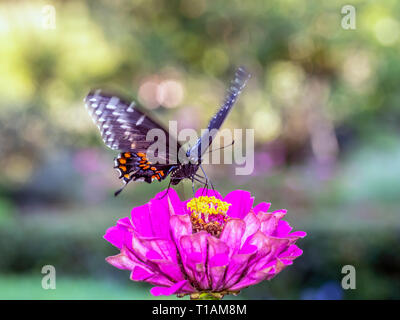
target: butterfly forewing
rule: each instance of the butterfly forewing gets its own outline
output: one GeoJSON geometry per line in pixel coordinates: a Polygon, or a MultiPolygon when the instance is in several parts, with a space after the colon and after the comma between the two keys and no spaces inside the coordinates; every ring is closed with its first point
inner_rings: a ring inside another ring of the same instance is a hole
{"type": "Polygon", "coordinates": [[[130,150],[141,151],[146,151],[148,147],[152,142],[146,140],[146,134],[152,128],[159,128],[167,133],[164,129],[148,117],[142,112],[136,108],[136,103],[134,102],[128,104],[117,97],[104,94],[97,90],[88,94],[85,100],[87,109],[91,115],[94,122],[98,127],[100,131],[102,139],[107,146],[114,150],[121,150],[126,151],[130,150]]]}
{"type": "Polygon", "coordinates": [[[126,183],[132,180],[143,180],[149,183],[156,179],[162,181],[168,174],[170,169],[174,164],[169,164],[170,154],[169,141],[176,143],[176,148],[180,147],[175,139],[170,137],[167,131],[155,121],[138,109],[135,102],[128,103],[115,96],[105,94],[98,90],[89,93],[85,99],[86,106],[94,122],[98,126],[102,138],[105,144],[112,149],[122,151],[115,160],[115,168],[120,172],[120,177],[126,183]],[[148,149],[155,141],[146,139],[148,132],[152,129],[157,129],[164,133],[166,144],[166,148],[162,151],[157,152],[157,156],[163,163],[150,162],[146,153],[148,149]]]}
{"type": "Polygon", "coordinates": [[[231,85],[228,90],[228,92],[222,105],[219,110],[210,121],[207,129],[199,139],[193,147],[188,150],[187,155],[192,162],[198,162],[211,144],[215,136],[217,131],[221,126],[235,103],[238,97],[245,86],[247,81],[250,77],[250,75],[243,67],[239,67],[236,71],[234,79],[231,81],[231,85]]]}

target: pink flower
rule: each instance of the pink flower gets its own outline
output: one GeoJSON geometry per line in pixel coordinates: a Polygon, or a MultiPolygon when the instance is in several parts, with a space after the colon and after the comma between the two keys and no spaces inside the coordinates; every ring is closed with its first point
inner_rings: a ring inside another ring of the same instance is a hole
{"type": "Polygon", "coordinates": [[[296,240],[307,235],[302,231],[293,232],[288,222],[281,220],[287,210],[268,211],[270,204],[264,202],[253,207],[253,199],[248,191],[237,190],[229,193],[223,198],[217,191],[201,189],[197,191],[196,197],[188,201],[181,201],[174,190],[170,189],[168,195],[161,198],[165,191],[159,194],[147,204],[132,209],[131,217],[119,219],[116,226],[108,229],[104,238],[120,250],[120,254],[106,258],[109,263],[118,268],[132,271],[130,277],[133,281],[143,281],[156,285],[150,290],[154,296],[176,294],[180,296],[188,294],[195,298],[206,294],[220,298],[229,293],[237,294],[241,289],[272,278],[303,253],[295,244],[296,240]]]}

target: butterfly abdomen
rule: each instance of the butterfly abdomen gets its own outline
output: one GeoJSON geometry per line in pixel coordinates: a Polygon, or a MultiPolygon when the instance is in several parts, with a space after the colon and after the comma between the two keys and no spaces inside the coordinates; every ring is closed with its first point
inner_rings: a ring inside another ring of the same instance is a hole
{"type": "Polygon", "coordinates": [[[188,163],[186,164],[182,164],[176,167],[171,173],[171,183],[174,185],[178,184],[180,181],[186,178],[190,179],[195,175],[199,168],[199,164],[196,164],[188,163]]]}

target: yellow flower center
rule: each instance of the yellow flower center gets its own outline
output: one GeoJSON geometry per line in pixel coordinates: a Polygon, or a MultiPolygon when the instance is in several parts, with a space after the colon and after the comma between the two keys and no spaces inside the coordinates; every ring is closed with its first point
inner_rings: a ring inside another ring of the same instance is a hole
{"type": "Polygon", "coordinates": [[[193,232],[204,230],[213,235],[218,237],[222,230],[225,223],[229,218],[226,214],[231,204],[218,199],[213,196],[210,197],[206,196],[200,196],[192,199],[187,203],[187,207],[191,213],[191,219],[193,232]]]}

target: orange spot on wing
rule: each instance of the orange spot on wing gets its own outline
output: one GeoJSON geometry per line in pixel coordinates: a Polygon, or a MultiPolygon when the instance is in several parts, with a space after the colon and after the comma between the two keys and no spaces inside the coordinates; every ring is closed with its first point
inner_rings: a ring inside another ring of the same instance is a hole
{"type": "Polygon", "coordinates": [[[147,165],[143,167],[143,170],[145,170],[149,168],[151,166],[147,165]]]}
{"type": "Polygon", "coordinates": [[[144,158],[142,157],[146,157],[147,156],[143,153],[140,152],[136,154],[139,155],[137,156],[144,158]]]}
{"type": "Polygon", "coordinates": [[[127,179],[129,179],[129,174],[125,174],[124,177],[127,179]]]}
{"type": "Polygon", "coordinates": [[[120,160],[119,158],[119,163],[122,164],[126,164],[127,160],[126,162],[126,159],[122,158],[120,160]]]}
{"type": "Polygon", "coordinates": [[[119,165],[119,169],[120,169],[125,172],[126,170],[127,172],[127,170],[126,166],[122,166],[124,165],[120,166],[119,165]]]}
{"type": "Polygon", "coordinates": [[[130,158],[131,157],[131,153],[127,152],[125,152],[124,155],[125,158],[130,158]]]}

